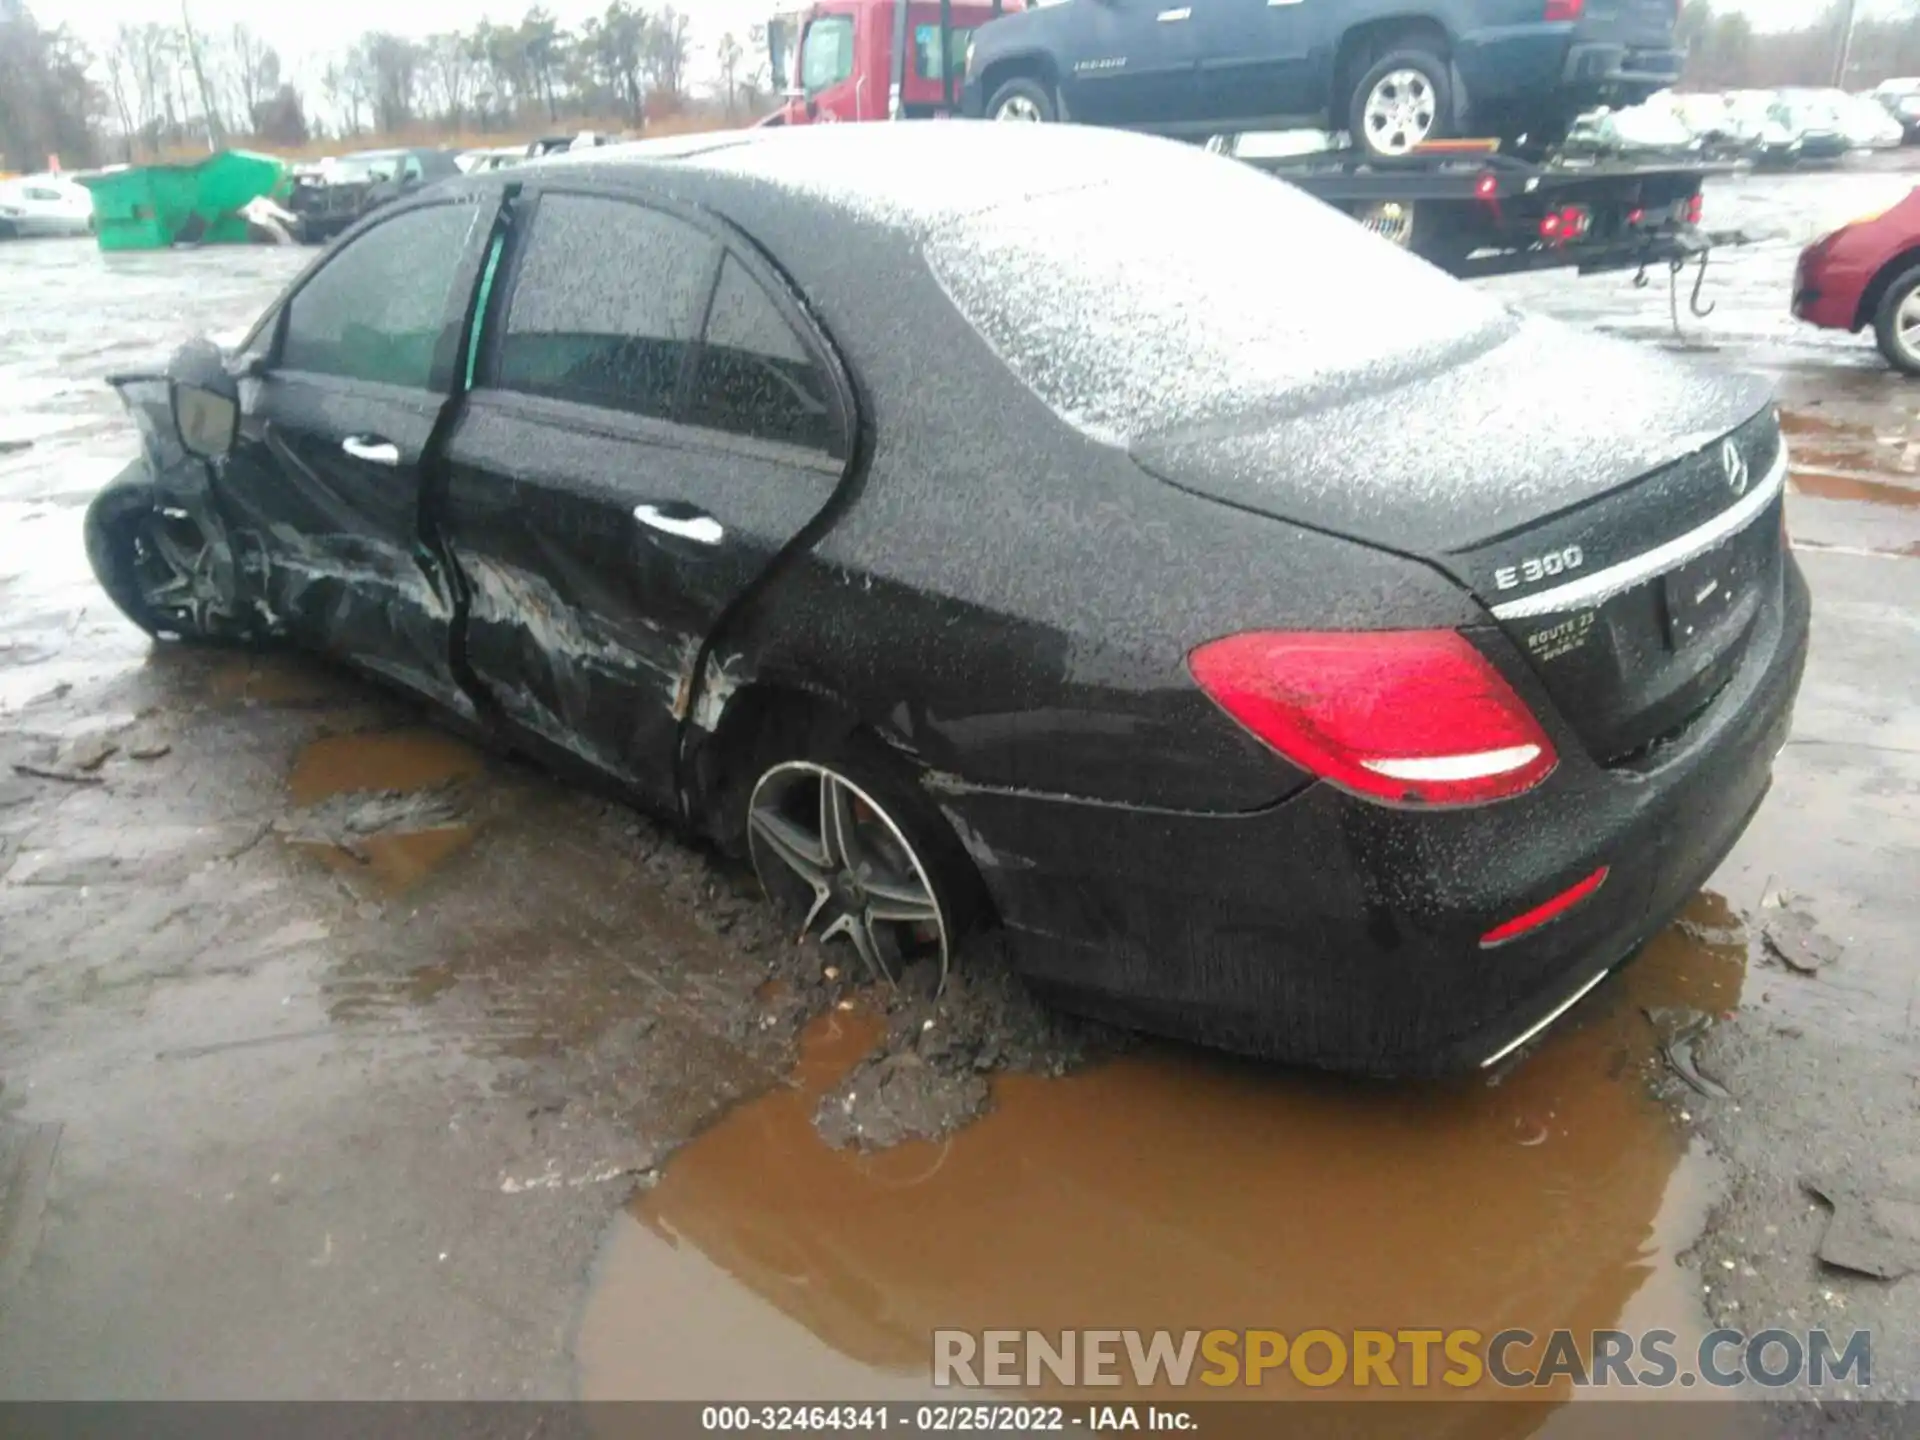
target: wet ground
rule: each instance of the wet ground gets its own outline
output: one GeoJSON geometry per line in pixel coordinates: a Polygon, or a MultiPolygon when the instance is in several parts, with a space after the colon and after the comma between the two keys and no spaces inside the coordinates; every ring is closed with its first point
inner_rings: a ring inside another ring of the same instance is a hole
{"type": "MultiPolygon", "coordinates": [[[[1430,1088],[1355,1084],[1053,1025],[978,954],[972,979],[937,1007],[858,992],[831,953],[795,949],[774,933],[743,879],[631,812],[452,739],[406,703],[303,660],[150,648],[93,587],[79,544],[82,507],[133,445],[103,376],[158,360],[182,332],[241,324],[307,257],[275,249],[104,259],[83,243],[0,247],[0,1172],[0,1396],[829,1397],[924,1395],[931,1328],[1443,1327],[1871,1326],[1875,1393],[1919,1397],[1920,1222],[1920,1077],[1914,1043],[1920,748],[1920,388],[1892,377],[1862,340],[1800,329],[1784,312],[1796,245],[1907,182],[1871,172],[1727,180],[1708,194],[1709,222],[1774,237],[1714,264],[1711,315],[1671,332],[1665,284],[1541,275],[1496,284],[1519,304],[1772,377],[1794,438],[1790,526],[1816,596],[1814,649],[1792,736],[1758,821],[1686,915],[1522,1064],[1496,1078],[1430,1088]]],[[[1461,1432],[1517,1433],[1477,1411],[1461,1432]]]]}

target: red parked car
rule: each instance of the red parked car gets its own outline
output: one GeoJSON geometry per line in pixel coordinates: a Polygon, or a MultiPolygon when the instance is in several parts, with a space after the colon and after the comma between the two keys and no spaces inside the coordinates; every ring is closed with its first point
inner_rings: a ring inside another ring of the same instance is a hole
{"type": "Polygon", "coordinates": [[[1798,259],[1791,308],[1797,317],[1814,325],[1857,332],[1872,325],[1879,347],[1893,366],[1910,375],[1920,375],[1920,187],[1889,209],[1849,222],[1806,248],[1798,259]]]}

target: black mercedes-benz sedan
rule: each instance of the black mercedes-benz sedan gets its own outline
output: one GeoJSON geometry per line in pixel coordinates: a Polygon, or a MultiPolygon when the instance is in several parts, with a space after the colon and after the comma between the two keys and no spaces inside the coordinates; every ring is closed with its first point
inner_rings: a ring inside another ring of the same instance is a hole
{"type": "Polygon", "coordinates": [[[776,130],[600,149],[436,187],[371,216],[304,274],[235,348],[188,343],[159,378],[120,380],[145,451],[92,505],[88,545],[101,582],[132,620],[161,638],[309,646],[410,690],[507,745],[592,774],[750,856],[771,898],[882,978],[944,970],[970,927],[1000,925],[1028,980],[1069,1008],[1295,1062],[1387,1074],[1473,1069],[1512,1054],[1665,925],[1729,850],[1765,794],[1803,668],[1810,602],[1783,535],[1783,439],[1762,385],[1517,313],[1238,162],[1137,135],[962,123],[776,130]]]}

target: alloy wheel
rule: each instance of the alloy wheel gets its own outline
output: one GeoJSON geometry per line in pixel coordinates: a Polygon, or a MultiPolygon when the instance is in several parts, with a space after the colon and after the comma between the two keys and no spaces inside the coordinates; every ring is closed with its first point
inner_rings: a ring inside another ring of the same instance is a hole
{"type": "Polygon", "coordinates": [[[1438,112],[1434,89],[1428,77],[1420,71],[1408,68],[1390,71],[1374,85],[1362,110],[1368,145],[1376,154],[1405,155],[1429,137],[1438,112]]]}
{"type": "Polygon", "coordinates": [[[215,549],[186,511],[168,507],[156,510],[134,537],[134,577],[141,597],[161,633],[182,637],[212,637],[232,618],[230,604],[219,579],[215,549]]]}
{"type": "Polygon", "coordinates": [[[867,790],[828,767],[807,761],[791,761],[773,767],[758,781],[748,805],[748,838],[753,865],[771,902],[802,915],[796,942],[815,931],[821,940],[846,939],[874,978],[894,985],[908,964],[924,959],[935,961],[942,986],[949,966],[949,923],[926,867],[895,820],[867,790]]]}
{"type": "Polygon", "coordinates": [[[1014,95],[1005,100],[999,107],[994,117],[996,121],[1020,123],[1043,123],[1044,118],[1037,103],[1027,95],[1014,95]]]}

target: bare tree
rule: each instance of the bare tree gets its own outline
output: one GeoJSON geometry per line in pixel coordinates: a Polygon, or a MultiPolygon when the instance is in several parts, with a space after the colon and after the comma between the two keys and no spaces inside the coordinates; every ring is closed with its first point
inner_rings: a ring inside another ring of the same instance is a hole
{"type": "Polygon", "coordinates": [[[129,163],[133,162],[138,129],[132,110],[134,82],[131,53],[123,43],[127,28],[123,25],[114,43],[105,54],[103,64],[108,84],[108,93],[113,105],[115,117],[124,138],[124,158],[129,163]]]}
{"type": "Polygon", "coordinates": [[[737,78],[744,54],[741,44],[732,32],[724,33],[716,46],[716,59],[721,71],[724,89],[726,113],[730,120],[734,115],[738,89],[737,78]]]}
{"type": "Polygon", "coordinates": [[[470,40],[459,33],[446,33],[432,37],[427,43],[424,59],[428,90],[434,104],[449,125],[458,130],[463,123],[468,99],[473,85],[475,65],[470,40]]]}
{"type": "Polygon", "coordinates": [[[242,22],[232,26],[228,43],[227,52],[240,113],[249,129],[257,129],[257,113],[268,100],[277,96],[281,83],[281,63],[277,51],[242,22]]]}
{"type": "Polygon", "coordinates": [[[420,61],[419,47],[410,39],[387,32],[373,32],[363,38],[350,57],[346,72],[350,82],[357,80],[373,113],[375,129],[391,135],[402,130],[413,120],[420,61]]]}
{"type": "Polygon", "coordinates": [[[684,78],[690,55],[689,20],[670,5],[648,21],[643,49],[647,74],[654,88],[678,103],[684,96],[684,78]]]}

